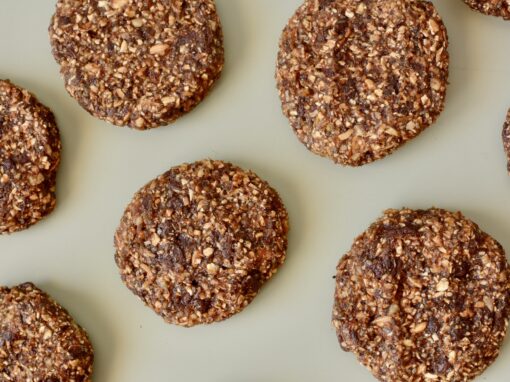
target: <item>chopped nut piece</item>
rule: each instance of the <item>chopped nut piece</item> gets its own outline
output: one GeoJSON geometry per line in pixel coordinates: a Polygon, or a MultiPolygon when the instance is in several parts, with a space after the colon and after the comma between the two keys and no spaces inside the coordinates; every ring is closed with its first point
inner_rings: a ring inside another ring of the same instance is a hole
{"type": "Polygon", "coordinates": [[[133,19],[132,21],[132,25],[137,28],[141,27],[143,24],[143,19],[137,18],[138,19],[133,19]]]}
{"type": "Polygon", "coordinates": [[[128,4],[129,0],[111,0],[111,5],[113,9],[119,9],[123,7],[128,4]]]}
{"type": "Polygon", "coordinates": [[[211,275],[216,275],[218,272],[219,268],[216,264],[210,263],[211,264],[207,264],[207,272],[211,275]]]}
{"type": "Polygon", "coordinates": [[[170,48],[171,47],[167,44],[159,44],[155,45],[150,48],[150,52],[151,54],[162,55],[166,54],[170,48]]]}
{"type": "Polygon", "coordinates": [[[449,281],[446,279],[441,279],[437,285],[436,286],[436,290],[439,292],[444,292],[448,290],[449,286],[449,281]]]}
{"type": "Polygon", "coordinates": [[[417,334],[415,333],[420,333],[424,331],[426,329],[427,325],[427,323],[426,322],[422,322],[415,326],[411,329],[411,332],[417,334]]]}

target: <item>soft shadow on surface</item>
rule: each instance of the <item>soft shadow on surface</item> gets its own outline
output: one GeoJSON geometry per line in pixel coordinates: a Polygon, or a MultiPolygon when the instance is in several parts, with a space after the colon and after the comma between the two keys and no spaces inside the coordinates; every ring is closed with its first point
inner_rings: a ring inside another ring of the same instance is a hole
{"type": "Polygon", "coordinates": [[[245,25],[248,21],[245,14],[242,13],[243,7],[240,6],[237,1],[227,0],[217,0],[216,3],[218,12],[223,29],[225,53],[225,66],[220,81],[217,86],[222,86],[221,84],[234,76],[237,70],[242,70],[243,63],[246,56],[246,52],[248,36],[246,34],[246,29],[245,25]]]}
{"type": "Polygon", "coordinates": [[[94,349],[94,381],[110,381],[114,371],[113,368],[117,345],[114,337],[111,323],[107,319],[105,313],[91,297],[78,290],[69,288],[52,282],[43,282],[36,285],[50,295],[70,313],[79,325],[83,327],[89,336],[94,349]],[[72,301],[72,305],[68,302],[72,301]]]}

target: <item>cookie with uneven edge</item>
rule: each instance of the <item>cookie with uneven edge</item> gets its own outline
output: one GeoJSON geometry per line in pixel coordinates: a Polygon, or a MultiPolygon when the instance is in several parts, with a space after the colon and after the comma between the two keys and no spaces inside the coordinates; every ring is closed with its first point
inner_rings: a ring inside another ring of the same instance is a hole
{"type": "Polygon", "coordinates": [[[286,210],[276,191],[252,172],[243,170],[231,164],[220,161],[205,160],[174,167],[139,190],[127,208],[115,236],[116,260],[123,282],[152,309],[170,323],[188,327],[222,321],[243,310],[254,298],[264,283],[270,279],[284,262],[287,246],[288,218],[286,210]]]}
{"type": "Polygon", "coordinates": [[[0,287],[0,380],[16,382],[37,381],[62,381],[91,382],[93,362],[93,348],[84,330],[78,326],[68,312],[59,305],[45,293],[30,283],[26,283],[13,288],[0,287]]]}
{"type": "Polygon", "coordinates": [[[0,234],[6,234],[23,230],[38,222],[54,210],[56,203],[56,176],[60,161],[61,142],[59,133],[53,113],[30,93],[6,80],[0,80],[0,234]]]}
{"type": "Polygon", "coordinates": [[[277,62],[276,78],[283,111],[300,141],[311,151],[342,165],[360,166],[385,157],[435,122],[444,107],[448,78],[449,60],[447,31],[432,2],[417,0],[360,1],[348,0],[306,0],[289,21],[282,34],[277,62]]]}
{"type": "Polygon", "coordinates": [[[504,149],[508,159],[508,164],[507,168],[510,175],[510,109],[507,114],[505,123],[504,124],[502,136],[504,147],[504,149]]]}
{"type": "Polygon", "coordinates": [[[342,349],[353,353],[381,381],[389,382],[412,381],[420,382],[439,381],[462,382],[471,380],[482,373],[498,356],[508,326],[510,295],[509,266],[501,245],[460,213],[452,213],[441,209],[417,210],[389,210],[366,231],[356,239],[351,249],[340,261],[337,268],[333,321],[342,349]]]}
{"type": "Polygon", "coordinates": [[[510,1],[506,0],[464,0],[464,2],[472,8],[472,9],[487,15],[501,17],[506,20],[510,20],[510,1]]]}
{"type": "Polygon", "coordinates": [[[220,75],[224,64],[223,35],[214,0],[170,0],[166,1],[124,0],[59,0],[49,30],[54,57],[60,65],[67,91],[92,115],[113,124],[143,130],[167,125],[194,108],[207,94],[220,75]]]}

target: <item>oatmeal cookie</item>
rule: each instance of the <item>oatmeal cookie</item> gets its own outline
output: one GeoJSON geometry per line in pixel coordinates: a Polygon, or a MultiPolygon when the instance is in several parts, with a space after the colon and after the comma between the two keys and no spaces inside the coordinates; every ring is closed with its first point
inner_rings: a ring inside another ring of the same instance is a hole
{"type": "Polygon", "coordinates": [[[289,21],[282,34],[277,62],[276,78],[283,110],[300,141],[310,150],[337,163],[350,166],[360,166],[385,157],[430,126],[443,111],[448,81],[449,60],[447,31],[432,2],[417,0],[360,1],[348,0],[306,0],[289,21]]]}
{"type": "Polygon", "coordinates": [[[497,357],[507,330],[510,307],[510,289],[509,266],[501,245],[460,213],[452,213],[441,209],[419,210],[402,209],[388,211],[355,241],[351,249],[341,260],[337,268],[333,321],[342,349],[353,353],[381,381],[390,382],[411,381],[422,382],[439,381],[462,382],[471,380],[482,373],[497,357]]]}
{"type": "Polygon", "coordinates": [[[166,1],[124,0],[59,0],[49,30],[54,57],[60,65],[67,91],[92,115],[116,125],[143,130],[169,124],[195,107],[204,98],[220,75],[224,64],[223,35],[214,0],[170,0],[166,1]]]}
{"type": "Polygon", "coordinates": [[[36,223],[53,211],[56,204],[56,176],[60,161],[61,143],[60,136],[53,113],[26,90],[20,88],[5,80],[0,80],[0,234],[12,233],[18,231],[23,230],[36,223]]]}
{"type": "Polygon", "coordinates": [[[252,172],[243,170],[236,166],[220,161],[206,160],[174,167],[142,188],[134,197],[125,212],[115,236],[116,260],[123,282],[151,308],[168,322],[187,327],[224,320],[241,311],[254,299],[262,285],[273,276],[284,261],[287,247],[288,217],[284,206],[276,191],[252,172]]]}

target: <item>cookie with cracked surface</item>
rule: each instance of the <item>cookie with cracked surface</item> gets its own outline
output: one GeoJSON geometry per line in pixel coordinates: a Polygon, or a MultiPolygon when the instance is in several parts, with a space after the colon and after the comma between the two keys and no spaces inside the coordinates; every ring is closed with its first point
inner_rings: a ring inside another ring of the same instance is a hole
{"type": "Polygon", "coordinates": [[[143,130],[167,125],[194,108],[207,94],[220,75],[224,64],[223,35],[214,0],[170,0],[166,1],[124,0],[59,0],[49,30],[54,57],[60,65],[67,91],[92,115],[113,124],[143,130]]]}
{"type": "Polygon", "coordinates": [[[68,312],[59,305],[49,296],[31,283],[26,283],[13,288],[0,287],[0,380],[16,382],[35,381],[63,381],[90,382],[93,364],[93,348],[84,330],[78,326],[68,312]]]}
{"type": "Polygon", "coordinates": [[[333,321],[342,349],[353,353],[381,381],[389,382],[406,381],[438,381],[463,382],[471,380],[482,373],[497,357],[507,330],[510,308],[510,268],[501,245],[460,213],[452,213],[441,209],[419,210],[389,210],[366,231],[356,239],[350,251],[341,259],[337,268],[333,321]]]}
{"type": "Polygon", "coordinates": [[[7,80],[0,80],[0,234],[6,234],[23,230],[36,223],[53,211],[56,204],[56,176],[60,161],[61,142],[59,132],[53,113],[26,90],[18,87],[7,80]]]}
{"type": "Polygon", "coordinates": [[[417,0],[364,1],[344,0],[306,0],[289,21],[282,34],[277,61],[276,79],[283,110],[298,138],[309,150],[342,165],[361,166],[389,155],[406,142],[415,137],[434,122],[443,110],[448,80],[449,60],[447,31],[432,2],[417,0]]]}
{"type": "Polygon", "coordinates": [[[288,218],[286,210],[277,192],[252,172],[243,170],[231,164],[220,161],[205,160],[175,167],[143,187],[134,197],[125,212],[115,236],[116,260],[123,282],[152,309],[170,323],[188,327],[222,321],[243,310],[255,297],[264,283],[269,280],[285,260],[287,244],[288,218]]]}
{"type": "Polygon", "coordinates": [[[501,17],[506,20],[510,20],[510,0],[463,0],[472,9],[487,15],[501,17]]]}
{"type": "Polygon", "coordinates": [[[507,114],[505,123],[504,124],[502,136],[504,148],[505,151],[508,159],[508,163],[507,168],[510,175],[510,109],[507,114]]]}

